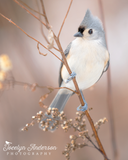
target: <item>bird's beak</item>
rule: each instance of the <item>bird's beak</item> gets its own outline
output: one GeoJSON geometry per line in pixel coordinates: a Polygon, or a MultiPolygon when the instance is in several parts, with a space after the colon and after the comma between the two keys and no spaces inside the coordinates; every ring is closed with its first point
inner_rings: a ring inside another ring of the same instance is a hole
{"type": "Polygon", "coordinates": [[[83,37],[83,34],[80,32],[76,32],[78,33],[74,34],[74,37],[83,37]]]}

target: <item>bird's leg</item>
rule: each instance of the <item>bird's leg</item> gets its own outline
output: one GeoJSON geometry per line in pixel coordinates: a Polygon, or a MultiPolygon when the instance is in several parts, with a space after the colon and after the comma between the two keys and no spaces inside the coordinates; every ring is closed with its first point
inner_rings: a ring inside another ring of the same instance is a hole
{"type": "Polygon", "coordinates": [[[85,104],[86,105],[82,106],[81,105],[77,107],[77,111],[86,111],[88,107],[87,103],[84,98],[84,96],[82,92],[83,91],[80,91],[82,96],[82,98],[85,104]]]}
{"type": "Polygon", "coordinates": [[[73,79],[76,75],[76,73],[74,72],[72,72],[69,77],[65,82],[67,83],[73,79]]]}

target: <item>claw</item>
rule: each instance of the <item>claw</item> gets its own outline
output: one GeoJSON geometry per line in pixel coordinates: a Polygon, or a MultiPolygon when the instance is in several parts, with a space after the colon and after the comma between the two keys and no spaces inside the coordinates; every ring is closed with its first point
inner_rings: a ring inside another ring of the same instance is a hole
{"type": "Polygon", "coordinates": [[[81,105],[77,107],[77,111],[86,111],[88,107],[87,103],[86,102],[84,106],[81,106],[81,105]]]}
{"type": "Polygon", "coordinates": [[[87,103],[83,95],[82,90],[81,92],[82,98],[85,104],[86,105],[82,106],[81,105],[77,107],[77,111],[86,111],[88,107],[87,103]]]}
{"type": "Polygon", "coordinates": [[[76,75],[75,71],[74,73],[73,71],[70,75],[70,76],[65,82],[67,83],[73,79],[76,75]]]}

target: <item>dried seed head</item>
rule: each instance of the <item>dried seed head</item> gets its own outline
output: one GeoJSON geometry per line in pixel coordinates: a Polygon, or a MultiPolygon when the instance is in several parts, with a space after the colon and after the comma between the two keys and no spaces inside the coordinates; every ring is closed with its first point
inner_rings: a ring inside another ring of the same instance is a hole
{"type": "Polygon", "coordinates": [[[67,143],[66,146],[66,148],[69,148],[70,147],[70,143],[67,143]]]}
{"type": "Polygon", "coordinates": [[[37,86],[37,84],[35,83],[31,85],[31,91],[35,91],[37,86]]]}
{"type": "Polygon", "coordinates": [[[64,156],[69,157],[69,153],[65,153],[67,154],[64,156]]]}
{"type": "Polygon", "coordinates": [[[29,124],[32,126],[34,126],[34,121],[33,121],[29,124]]]}
{"type": "Polygon", "coordinates": [[[48,110],[46,111],[48,115],[51,115],[51,110],[48,110]]]}
{"type": "Polygon", "coordinates": [[[36,117],[37,116],[32,116],[33,121],[36,117]]]}
{"type": "Polygon", "coordinates": [[[65,155],[65,154],[68,152],[64,151],[61,153],[65,155]]]}
{"type": "Polygon", "coordinates": [[[21,130],[21,131],[25,131],[23,127],[21,130]]]}
{"type": "Polygon", "coordinates": [[[55,128],[54,126],[50,126],[50,128],[51,130],[55,128]]]}
{"type": "Polygon", "coordinates": [[[75,140],[71,140],[71,144],[74,145],[75,144],[75,140]]]}
{"type": "Polygon", "coordinates": [[[79,112],[76,112],[76,115],[79,115],[79,112]]]}
{"type": "Polygon", "coordinates": [[[77,136],[75,135],[71,135],[68,137],[72,140],[76,140],[77,138],[77,136]]]}
{"type": "Polygon", "coordinates": [[[41,111],[37,112],[41,115],[43,114],[43,111],[41,111]]]}
{"type": "Polygon", "coordinates": [[[43,127],[43,131],[48,131],[48,128],[46,126],[44,129],[43,127]]]}
{"type": "Polygon", "coordinates": [[[25,127],[20,130],[22,131],[27,131],[28,129],[28,127],[25,127]]]}
{"type": "Polygon", "coordinates": [[[28,123],[27,122],[26,127],[29,127],[31,125],[28,123]]]}
{"type": "Polygon", "coordinates": [[[44,125],[45,125],[45,121],[41,121],[40,123],[44,125]]]}
{"type": "Polygon", "coordinates": [[[52,121],[52,119],[47,119],[48,122],[52,121]]]}

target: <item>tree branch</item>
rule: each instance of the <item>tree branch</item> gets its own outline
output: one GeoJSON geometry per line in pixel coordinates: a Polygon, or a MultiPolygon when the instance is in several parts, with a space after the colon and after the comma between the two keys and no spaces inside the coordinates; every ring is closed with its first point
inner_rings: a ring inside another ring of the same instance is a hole
{"type": "Polygon", "coordinates": [[[43,0],[40,0],[43,12],[46,24],[47,29],[49,29],[49,22],[47,17],[46,14],[44,5],[43,0]]]}
{"type": "Polygon", "coordinates": [[[44,16],[44,15],[37,11],[28,6],[28,5],[20,0],[16,0],[18,1],[29,9],[36,13],[37,13],[42,16],[44,16]]]}
{"type": "Polygon", "coordinates": [[[38,17],[37,17],[31,12],[22,5],[20,4],[21,3],[16,0],[13,0],[14,2],[18,4],[21,8],[25,9],[27,12],[28,13],[34,17],[38,20],[45,26],[48,26],[42,21],[40,21],[38,17]]]}
{"type": "Polygon", "coordinates": [[[67,17],[72,4],[73,0],[71,0],[66,14],[62,24],[58,34],[58,39],[59,37],[64,24],[67,17]]]}
{"type": "Polygon", "coordinates": [[[77,94],[77,92],[69,88],[65,87],[59,87],[45,86],[41,86],[36,83],[31,84],[29,83],[18,81],[17,82],[14,78],[13,80],[5,79],[5,83],[8,84],[13,84],[13,86],[16,85],[25,86],[31,88],[34,84],[35,88],[39,88],[42,89],[46,88],[50,90],[53,90],[58,89],[56,90],[61,89],[66,89],[71,91],[77,94]]]}
{"type": "MultiPolygon", "coordinates": [[[[47,38],[44,33],[43,28],[43,27],[42,23],[40,22],[40,26],[41,32],[46,42],[49,44],[49,42],[47,38]]],[[[40,12],[39,5],[38,6],[38,1],[36,0],[36,4],[39,12],[40,12]]],[[[53,47],[56,51],[60,52],[57,48],[53,46],[53,47]]],[[[41,22],[41,20],[41,17],[39,13],[39,18],[41,22]]]]}
{"type": "Polygon", "coordinates": [[[40,42],[28,34],[16,24],[10,19],[5,16],[4,15],[0,13],[0,15],[11,23],[19,29],[30,38],[32,39],[42,46],[47,50],[50,52],[57,58],[62,62],[63,62],[59,57],[50,50],[40,42]]]}

